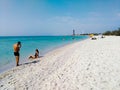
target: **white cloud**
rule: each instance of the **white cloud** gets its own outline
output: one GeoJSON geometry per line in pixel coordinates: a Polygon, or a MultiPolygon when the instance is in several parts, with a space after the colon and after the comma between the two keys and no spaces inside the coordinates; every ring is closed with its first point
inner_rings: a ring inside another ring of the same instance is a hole
{"type": "MultiPolygon", "coordinates": [[[[2,23],[0,22],[1,23],[0,28],[1,30],[4,29],[4,31],[2,31],[3,35],[8,35],[6,34],[11,35],[47,35],[45,34],[50,35],[68,35],[72,34],[72,30],[75,29],[78,34],[85,32],[83,33],[95,32],[99,32],[105,28],[109,27],[110,24],[109,23],[106,27],[106,23],[101,20],[101,18],[91,17],[92,16],[85,18],[79,18],[68,16],[55,16],[57,17],[49,18],[42,18],[44,19],[38,18],[31,18],[30,20],[28,16],[28,18],[26,17],[24,18],[20,17],[22,18],[15,17],[7,18],[7,20],[8,21],[4,22],[5,19],[2,20],[2,23]]],[[[112,23],[111,25],[113,25],[112,23]]]]}
{"type": "Polygon", "coordinates": [[[98,12],[90,12],[87,14],[91,17],[97,17],[102,16],[102,14],[98,12]]]}
{"type": "Polygon", "coordinates": [[[51,29],[53,30],[49,30],[47,31],[51,31],[51,33],[60,34],[72,34],[72,30],[75,29],[77,30],[80,29],[80,28],[82,24],[81,24],[79,19],[68,16],[58,16],[51,18],[47,20],[44,22],[46,24],[43,24],[47,26],[46,29],[51,29]]]}
{"type": "Polygon", "coordinates": [[[116,15],[120,17],[120,13],[116,13],[118,14],[116,15]]]}

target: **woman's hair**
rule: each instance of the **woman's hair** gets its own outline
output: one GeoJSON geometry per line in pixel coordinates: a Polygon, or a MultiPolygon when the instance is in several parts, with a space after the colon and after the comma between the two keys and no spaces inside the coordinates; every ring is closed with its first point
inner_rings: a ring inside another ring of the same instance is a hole
{"type": "Polygon", "coordinates": [[[36,50],[39,54],[39,50],[37,49],[36,50]]]}

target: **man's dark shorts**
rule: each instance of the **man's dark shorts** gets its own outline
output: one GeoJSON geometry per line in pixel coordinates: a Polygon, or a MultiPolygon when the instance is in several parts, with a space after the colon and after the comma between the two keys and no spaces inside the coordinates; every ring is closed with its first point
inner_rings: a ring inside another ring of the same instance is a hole
{"type": "Polygon", "coordinates": [[[16,56],[19,56],[19,52],[14,52],[15,57],[16,56]]]}

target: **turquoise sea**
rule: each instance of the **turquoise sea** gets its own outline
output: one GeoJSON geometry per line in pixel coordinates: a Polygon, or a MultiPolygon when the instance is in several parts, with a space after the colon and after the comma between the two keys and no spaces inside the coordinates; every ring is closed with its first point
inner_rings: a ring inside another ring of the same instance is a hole
{"type": "Polygon", "coordinates": [[[21,41],[22,46],[20,50],[20,64],[27,60],[29,56],[30,55],[34,55],[36,47],[38,50],[39,48],[40,56],[45,56],[43,55],[49,51],[62,46],[64,45],[78,41],[84,40],[85,39],[89,37],[85,36],[6,36],[8,37],[2,36],[4,37],[0,37],[0,72],[4,71],[4,70],[15,66],[15,58],[13,52],[13,43],[14,45],[17,41],[21,41]]]}

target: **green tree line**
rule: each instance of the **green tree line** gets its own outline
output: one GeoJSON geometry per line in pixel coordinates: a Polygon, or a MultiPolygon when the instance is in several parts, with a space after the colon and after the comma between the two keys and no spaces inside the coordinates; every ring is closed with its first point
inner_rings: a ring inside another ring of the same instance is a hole
{"type": "Polygon", "coordinates": [[[102,34],[104,35],[113,35],[120,36],[120,28],[117,29],[119,30],[107,31],[102,34]]]}

